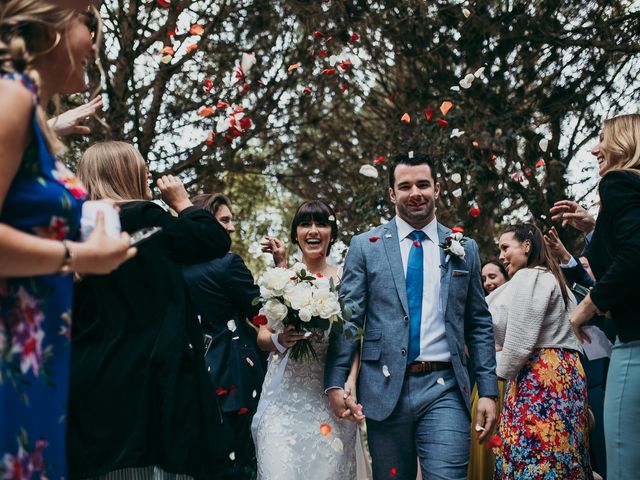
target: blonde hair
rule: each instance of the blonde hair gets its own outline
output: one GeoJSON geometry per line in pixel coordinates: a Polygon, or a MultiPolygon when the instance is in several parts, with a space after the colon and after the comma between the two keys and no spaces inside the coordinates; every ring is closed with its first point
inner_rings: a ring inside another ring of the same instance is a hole
{"type": "Polygon", "coordinates": [[[117,202],[135,200],[149,200],[147,188],[147,177],[146,162],[138,150],[129,143],[117,141],[108,141],[95,144],[86,150],[78,165],[77,172],[78,177],[87,189],[89,200],[111,199],[117,202]]]}
{"type": "MultiPolygon", "coordinates": [[[[38,72],[34,67],[34,62],[38,57],[46,55],[57,47],[61,39],[65,34],[71,22],[82,13],[76,10],[57,6],[51,2],[38,0],[3,0],[0,9],[0,73],[11,73],[24,74],[30,79],[34,86],[37,94],[41,92],[42,80],[38,72]]],[[[39,104],[36,108],[36,113],[39,126],[50,148],[54,153],[62,146],[52,129],[47,125],[45,113],[39,104]]],[[[98,12],[93,8],[91,12],[101,26],[98,12]]],[[[74,68],[74,61],[69,52],[70,63],[74,68]]],[[[101,39],[99,28],[97,41],[101,39]]]]}
{"type": "Polygon", "coordinates": [[[620,170],[630,171],[640,175],[640,139],[640,114],[629,114],[615,117],[605,120],[603,124],[603,148],[609,155],[608,161],[609,165],[607,172],[611,171],[620,170]]]}

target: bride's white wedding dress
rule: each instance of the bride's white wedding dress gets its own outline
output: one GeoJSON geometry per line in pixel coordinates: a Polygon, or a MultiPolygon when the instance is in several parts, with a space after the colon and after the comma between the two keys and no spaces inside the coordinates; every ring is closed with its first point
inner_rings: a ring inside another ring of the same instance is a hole
{"type": "Polygon", "coordinates": [[[347,420],[339,421],[332,412],[328,399],[324,393],[323,378],[328,341],[328,337],[324,331],[316,330],[310,338],[319,359],[305,362],[292,360],[288,354],[273,354],[270,359],[257,412],[253,426],[258,468],[257,473],[258,480],[350,480],[356,478],[356,451],[357,425],[347,420]],[[331,431],[325,427],[321,430],[321,424],[329,424],[331,431]]]}

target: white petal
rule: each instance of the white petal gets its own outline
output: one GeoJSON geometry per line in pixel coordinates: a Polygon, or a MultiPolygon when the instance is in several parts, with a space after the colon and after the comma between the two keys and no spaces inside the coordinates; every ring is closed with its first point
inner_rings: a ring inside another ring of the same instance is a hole
{"type": "Polygon", "coordinates": [[[377,178],[378,176],[378,172],[377,170],[374,166],[366,164],[368,165],[362,165],[359,170],[359,173],[365,176],[372,178],[377,178]]]}
{"type": "Polygon", "coordinates": [[[409,151],[408,154],[408,158],[413,159],[414,157],[414,151],[409,151]]]}
{"type": "Polygon", "coordinates": [[[235,332],[237,328],[235,321],[232,319],[227,322],[227,326],[228,328],[231,332],[235,332]]]}
{"type": "Polygon", "coordinates": [[[470,10],[466,8],[463,8],[462,11],[465,18],[469,18],[471,14],[470,10]]]}
{"type": "Polygon", "coordinates": [[[451,89],[450,90],[458,92],[460,91],[460,87],[458,86],[453,86],[449,88],[451,89]]]}
{"type": "Polygon", "coordinates": [[[471,83],[473,82],[470,82],[465,79],[464,79],[459,82],[460,87],[467,89],[471,87],[471,83]]]}
{"type": "Polygon", "coordinates": [[[229,458],[231,461],[235,461],[236,456],[234,451],[232,451],[231,453],[230,451],[229,458]]]}
{"type": "Polygon", "coordinates": [[[339,453],[342,453],[343,451],[343,443],[340,439],[336,437],[332,442],[331,445],[334,450],[339,453]]]}
{"type": "Polygon", "coordinates": [[[456,184],[461,182],[461,176],[459,173],[455,173],[451,175],[451,180],[456,184]]]}
{"type": "Polygon", "coordinates": [[[542,151],[545,152],[547,151],[548,147],[548,139],[546,138],[542,138],[539,142],[539,146],[542,151]]]}
{"type": "Polygon", "coordinates": [[[456,128],[454,128],[451,133],[450,136],[450,138],[457,138],[463,135],[465,132],[464,130],[460,130],[456,128]]]}
{"type": "Polygon", "coordinates": [[[246,74],[251,68],[252,66],[256,64],[256,58],[254,54],[250,53],[244,53],[242,54],[241,63],[241,67],[242,71],[246,74]]]}
{"type": "Polygon", "coordinates": [[[459,198],[462,194],[462,190],[459,188],[452,192],[452,194],[455,198],[459,198]]]}
{"type": "Polygon", "coordinates": [[[478,78],[484,73],[485,67],[479,67],[474,73],[474,77],[477,78],[478,78]]]}
{"type": "Polygon", "coordinates": [[[256,398],[257,396],[257,391],[254,389],[252,392],[252,398],[256,398]]]}
{"type": "Polygon", "coordinates": [[[390,378],[390,373],[387,365],[383,365],[382,370],[383,375],[388,378],[389,376],[390,378]]]}
{"type": "Polygon", "coordinates": [[[440,377],[437,379],[437,383],[441,385],[445,385],[445,382],[443,378],[441,377],[440,377]]]}
{"type": "Polygon", "coordinates": [[[250,357],[246,357],[246,360],[248,364],[252,367],[254,366],[254,363],[250,357]]]}

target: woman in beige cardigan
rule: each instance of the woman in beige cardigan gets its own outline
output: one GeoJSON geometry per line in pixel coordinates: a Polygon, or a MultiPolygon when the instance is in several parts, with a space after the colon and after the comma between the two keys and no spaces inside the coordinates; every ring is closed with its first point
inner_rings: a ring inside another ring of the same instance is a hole
{"type": "Polygon", "coordinates": [[[592,479],[588,452],[586,382],[585,375],[579,359],[580,343],[571,328],[568,318],[569,313],[575,306],[575,299],[567,287],[559,268],[548,251],[539,228],[529,224],[519,224],[507,228],[499,239],[500,257],[508,271],[511,280],[494,291],[487,299],[493,319],[496,344],[502,347],[497,364],[497,375],[508,380],[499,429],[502,444],[497,450],[495,479],[533,478],[592,479]]]}

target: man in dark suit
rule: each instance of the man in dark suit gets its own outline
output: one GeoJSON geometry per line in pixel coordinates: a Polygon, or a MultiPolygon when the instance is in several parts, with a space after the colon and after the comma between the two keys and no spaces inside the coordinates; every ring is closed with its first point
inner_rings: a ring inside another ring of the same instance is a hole
{"type": "MultiPolygon", "coordinates": [[[[205,362],[211,379],[215,386],[221,407],[230,423],[235,437],[235,458],[241,478],[251,478],[251,473],[255,468],[255,454],[250,432],[251,421],[256,409],[265,372],[264,358],[257,348],[256,331],[246,322],[259,312],[260,305],[252,305],[252,300],[259,296],[259,289],[254,283],[253,276],[239,256],[229,252],[223,258],[182,268],[190,299],[200,317],[205,343],[205,362]]],[[[196,195],[192,200],[193,204],[209,211],[230,235],[235,231],[229,198],[219,194],[196,195]]]]}

